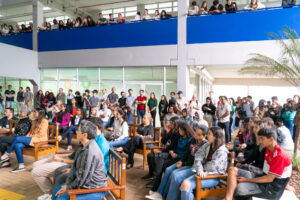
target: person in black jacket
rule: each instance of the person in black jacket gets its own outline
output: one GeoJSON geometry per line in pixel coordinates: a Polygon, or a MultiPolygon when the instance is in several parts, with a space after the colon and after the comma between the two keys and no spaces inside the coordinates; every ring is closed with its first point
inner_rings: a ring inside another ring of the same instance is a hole
{"type": "Polygon", "coordinates": [[[232,0],[227,0],[227,4],[226,2],[225,7],[226,12],[231,13],[235,12],[237,10],[237,6],[236,2],[232,2],[232,0]]]}
{"type": "Polygon", "coordinates": [[[159,115],[160,117],[161,127],[163,127],[163,123],[164,117],[168,112],[168,103],[167,99],[165,95],[163,95],[162,94],[161,99],[159,103],[159,115]]]}
{"type": "MultiPolygon", "coordinates": [[[[9,136],[0,137],[0,148],[1,154],[4,154],[7,149],[8,145],[10,145],[14,140],[17,136],[25,136],[30,130],[32,123],[28,116],[29,116],[30,112],[30,111],[28,108],[24,107],[22,107],[20,113],[20,119],[17,126],[12,134],[9,136]]],[[[6,162],[1,165],[0,164],[0,168],[9,167],[11,167],[10,166],[9,162],[6,162]]]]}
{"type": "Polygon", "coordinates": [[[217,108],[213,105],[212,100],[210,97],[207,97],[206,100],[206,105],[205,103],[202,107],[202,110],[204,114],[204,117],[203,117],[207,122],[210,128],[211,127],[212,127],[214,121],[216,109],[217,108]]]}

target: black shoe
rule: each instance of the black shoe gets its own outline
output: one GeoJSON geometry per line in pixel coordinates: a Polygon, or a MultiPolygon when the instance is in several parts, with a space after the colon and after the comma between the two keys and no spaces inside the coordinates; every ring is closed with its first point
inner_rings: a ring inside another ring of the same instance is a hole
{"type": "Polygon", "coordinates": [[[9,161],[9,157],[6,158],[2,160],[0,157],[0,164],[3,163],[8,162],[9,161]]]}
{"type": "Polygon", "coordinates": [[[0,164],[0,169],[4,168],[8,168],[12,166],[11,165],[9,162],[8,164],[4,163],[1,165],[0,164]]]}
{"type": "Polygon", "coordinates": [[[148,188],[152,189],[154,185],[154,181],[152,181],[146,185],[146,188],[148,188]]]}
{"type": "Polygon", "coordinates": [[[18,167],[16,168],[10,172],[12,173],[16,173],[27,170],[24,168],[20,168],[18,167]]]}
{"type": "Polygon", "coordinates": [[[144,180],[153,180],[154,178],[154,176],[150,174],[147,175],[142,177],[141,179],[144,180]]]}

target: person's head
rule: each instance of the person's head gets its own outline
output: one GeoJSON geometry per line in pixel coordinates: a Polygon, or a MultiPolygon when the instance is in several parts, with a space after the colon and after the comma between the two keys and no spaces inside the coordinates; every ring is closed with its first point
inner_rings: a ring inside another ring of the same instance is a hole
{"type": "Polygon", "coordinates": [[[278,120],[275,124],[277,128],[283,127],[284,125],[282,120],[278,120]]]}
{"type": "Polygon", "coordinates": [[[179,118],[180,117],[175,116],[170,119],[170,124],[169,125],[170,129],[174,130],[178,128],[178,122],[180,121],[179,118]]]}
{"type": "Polygon", "coordinates": [[[128,93],[130,96],[133,94],[133,90],[131,89],[130,90],[129,88],[128,93]]]}
{"type": "Polygon", "coordinates": [[[73,89],[69,89],[68,92],[69,95],[71,95],[73,91],[71,90],[73,89]]]}
{"type": "Polygon", "coordinates": [[[92,122],[97,128],[100,132],[103,132],[105,127],[104,128],[104,123],[103,122],[100,118],[96,117],[92,117],[90,120],[90,122],[92,122]]]}
{"type": "Polygon", "coordinates": [[[60,110],[61,108],[62,103],[63,105],[62,100],[58,100],[57,102],[57,106],[60,110]]]}
{"type": "Polygon", "coordinates": [[[44,109],[40,108],[36,108],[34,111],[34,117],[36,118],[38,125],[41,123],[42,119],[44,119],[46,114],[44,109]]]}
{"type": "Polygon", "coordinates": [[[70,18],[67,19],[67,23],[69,26],[72,22],[70,18]]]}
{"type": "Polygon", "coordinates": [[[211,127],[208,132],[208,137],[207,135],[208,142],[209,142],[214,145],[215,150],[216,149],[225,144],[225,136],[223,130],[219,127],[211,127]]]}
{"type": "Polygon", "coordinates": [[[170,105],[172,106],[169,106],[169,108],[168,112],[172,114],[175,113],[175,109],[174,105],[170,105]]]}
{"type": "Polygon", "coordinates": [[[241,125],[240,130],[242,134],[249,134],[250,132],[250,127],[248,122],[243,121],[241,125]]]}
{"type": "Polygon", "coordinates": [[[161,18],[166,18],[167,15],[165,10],[162,10],[161,13],[161,18]]]}
{"type": "Polygon", "coordinates": [[[192,128],[187,122],[181,121],[178,123],[178,127],[180,136],[185,137],[191,138],[194,137],[194,132],[192,128]]]}
{"type": "Polygon", "coordinates": [[[23,106],[22,106],[20,110],[20,117],[23,118],[28,117],[31,112],[27,107],[23,106]]]}
{"type": "Polygon", "coordinates": [[[61,112],[64,112],[62,113],[66,112],[66,104],[61,104],[61,108],[60,106],[61,112]]]}
{"type": "Polygon", "coordinates": [[[86,120],[82,120],[79,125],[78,130],[76,133],[77,135],[77,139],[82,143],[96,138],[97,136],[97,129],[96,125],[95,125],[91,122],[86,120]]]}
{"type": "Polygon", "coordinates": [[[64,22],[61,20],[59,20],[59,25],[62,26],[64,25],[64,22]]]}
{"type": "Polygon", "coordinates": [[[95,106],[96,107],[92,107],[91,110],[91,115],[94,117],[96,117],[98,112],[98,108],[95,106]]]}
{"type": "Polygon", "coordinates": [[[118,13],[118,18],[120,19],[124,18],[123,17],[121,13],[118,13]]]}
{"type": "Polygon", "coordinates": [[[260,99],[262,100],[259,100],[259,105],[258,103],[259,108],[263,108],[267,106],[267,104],[265,100],[264,99],[260,99]]]}
{"type": "Polygon", "coordinates": [[[56,24],[54,25],[58,24],[57,20],[55,19],[53,19],[53,24],[56,24]]]}
{"type": "Polygon", "coordinates": [[[272,99],[272,104],[277,104],[278,101],[278,97],[276,96],[274,96],[270,99],[272,99]]]}
{"type": "Polygon", "coordinates": [[[106,102],[103,102],[102,105],[103,110],[106,110],[108,107],[106,102]]]}
{"type": "Polygon", "coordinates": [[[39,90],[38,93],[39,96],[43,96],[43,91],[41,90],[39,90]]]}
{"type": "Polygon", "coordinates": [[[119,121],[123,121],[125,119],[125,115],[124,111],[120,108],[118,108],[116,109],[117,113],[116,112],[117,116],[116,116],[119,121]]]}
{"type": "Polygon", "coordinates": [[[234,98],[231,97],[230,99],[231,101],[231,105],[232,105],[236,106],[236,102],[235,102],[234,98]]]}
{"type": "Polygon", "coordinates": [[[208,133],[208,128],[207,126],[196,123],[193,124],[194,135],[195,139],[200,142],[200,141],[204,141],[204,140],[206,137],[208,133]]]}
{"type": "Polygon", "coordinates": [[[265,127],[267,127],[272,128],[274,126],[274,122],[272,118],[268,117],[266,117],[262,119],[262,121],[265,127]]]}
{"type": "Polygon", "coordinates": [[[144,9],[144,15],[148,15],[148,9],[144,9]]]}
{"type": "Polygon", "coordinates": [[[182,91],[178,91],[177,94],[179,99],[182,99],[183,97],[183,92],[182,91]]]}
{"type": "Polygon", "coordinates": [[[114,87],[112,87],[111,92],[114,93],[116,92],[116,88],[114,87]]]}
{"type": "Polygon", "coordinates": [[[207,9],[207,2],[205,1],[203,1],[201,7],[202,8],[207,9]]]}
{"type": "Polygon", "coordinates": [[[219,4],[219,0],[214,0],[213,3],[213,4],[216,8],[219,4]]]}
{"type": "Polygon", "coordinates": [[[45,94],[46,97],[48,97],[49,93],[49,91],[46,91],[45,94]]]}
{"type": "Polygon", "coordinates": [[[19,91],[22,92],[23,91],[23,87],[19,87],[19,91]]]}
{"type": "Polygon", "coordinates": [[[196,111],[195,114],[195,118],[196,120],[200,120],[201,119],[202,121],[203,117],[203,116],[200,111],[196,111]]]}
{"type": "Polygon", "coordinates": [[[87,21],[90,23],[94,20],[90,17],[92,16],[87,16],[87,21]]]}
{"type": "Polygon", "coordinates": [[[263,127],[258,132],[258,136],[259,144],[263,147],[268,148],[272,147],[276,145],[277,135],[276,129],[275,128],[263,127]]]}
{"type": "Polygon", "coordinates": [[[28,92],[31,91],[30,87],[26,87],[26,91],[28,92]]]}
{"type": "Polygon", "coordinates": [[[78,91],[76,91],[75,94],[77,97],[80,96],[80,92],[78,91]]]}
{"type": "Polygon", "coordinates": [[[11,90],[12,86],[13,85],[8,85],[8,90],[11,90]]]}
{"type": "Polygon", "coordinates": [[[144,90],[142,88],[139,92],[140,96],[144,96],[144,90]]]}
{"type": "Polygon", "coordinates": [[[182,116],[185,117],[187,116],[187,109],[185,107],[182,111],[182,116]]]}
{"type": "Polygon", "coordinates": [[[167,99],[165,95],[162,95],[161,97],[161,101],[166,101],[166,99],[167,99]]]}
{"type": "Polygon", "coordinates": [[[227,97],[226,96],[222,96],[221,99],[220,99],[222,104],[224,105],[227,101],[227,97]]]}
{"type": "Polygon", "coordinates": [[[251,3],[249,4],[253,5],[257,5],[258,1],[256,0],[251,0],[251,3]]]}
{"type": "Polygon", "coordinates": [[[2,86],[0,86],[0,91],[2,91],[2,86]]]}
{"type": "Polygon", "coordinates": [[[99,13],[99,18],[102,19],[103,19],[103,14],[101,13],[99,13]]]}
{"type": "Polygon", "coordinates": [[[255,121],[259,120],[259,118],[255,116],[251,117],[249,119],[249,125],[252,129],[253,128],[255,121]]]}
{"type": "Polygon", "coordinates": [[[82,24],[82,20],[81,17],[77,17],[76,20],[76,24],[77,22],[80,26],[82,24]]]}
{"type": "Polygon", "coordinates": [[[151,124],[152,120],[152,117],[150,113],[146,113],[143,117],[142,121],[144,125],[149,126],[147,125],[151,124]]]}
{"type": "Polygon", "coordinates": [[[170,95],[171,98],[174,98],[175,96],[175,92],[171,92],[170,95]]]}
{"type": "Polygon", "coordinates": [[[106,94],[106,92],[107,92],[105,88],[103,89],[102,90],[102,94],[106,94]]]}
{"type": "Polygon", "coordinates": [[[4,114],[7,118],[12,118],[14,113],[14,109],[12,108],[6,108],[4,114]]]}
{"type": "Polygon", "coordinates": [[[113,20],[113,14],[111,12],[109,15],[109,19],[112,20],[113,20]]]}
{"type": "Polygon", "coordinates": [[[98,94],[98,90],[93,90],[93,97],[96,97],[98,94]]]}
{"type": "Polygon", "coordinates": [[[71,103],[74,107],[76,104],[76,99],[74,98],[71,99],[71,103]]]}
{"type": "Polygon", "coordinates": [[[157,98],[155,98],[155,94],[156,93],[152,92],[150,94],[150,99],[154,99],[153,100],[157,98]]]}
{"type": "Polygon", "coordinates": [[[293,98],[294,102],[297,103],[298,103],[300,98],[299,95],[294,95],[293,98]]]}
{"type": "Polygon", "coordinates": [[[212,98],[208,97],[206,99],[206,104],[209,105],[211,104],[211,99],[212,98]]]}
{"type": "Polygon", "coordinates": [[[295,107],[295,102],[293,100],[289,100],[287,104],[287,106],[289,109],[293,111],[295,107]]]}
{"type": "Polygon", "coordinates": [[[87,88],[85,91],[85,95],[89,95],[90,92],[87,88]]]}
{"type": "Polygon", "coordinates": [[[126,97],[126,94],[123,90],[121,93],[121,97],[124,98],[126,97]]]}
{"type": "Polygon", "coordinates": [[[63,88],[59,88],[59,93],[62,94],[63,92],[63,88]]]}
{"type": "Polygon", "coordinates": [[[77,108],[77,112],[76,115],[81,117],[82,119],[83,117],[83,113],[81,108],[77,108]]]}
{"type": "Polygon", "coordinates": [[[157,10],[155,10],[154,14],[155,16],[159,16],[159,11],[157,10]]]}
{"type": "Polygon", "coordinates": [[[227,4],[230,5],[232,4],[232,0],[227,0],[227,4]]]}

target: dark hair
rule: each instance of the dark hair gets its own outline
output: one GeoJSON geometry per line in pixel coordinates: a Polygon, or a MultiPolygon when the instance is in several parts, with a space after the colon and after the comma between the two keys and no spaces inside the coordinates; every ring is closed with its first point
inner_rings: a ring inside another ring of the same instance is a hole
{"type": "Polygon", "coordinates": [[[126,114],[121,108],[117,108],[117,112],[122,116],[123,120],[127,122],[127,118],[126,114]]]}
{"type": "Polygon", "coordinates": [[[98,92],[95,88],[95,91],[94,89],[92,93],[94,93],[98,94],[98,92]]]}
{"type": "Polygon", "coordinates": [[[102,120],[103,119],[101,119],[97,117],[92,117],[89,121],[91,122],[98,127],[99,130],[103,131],[104,129],[104,124],[102,120]]]}
{"type": "Polygon", "coordinates": [[[262,123],[269,127],[273,127],[274,126],[274,122],[272,118],[268,117],[266,117],[262,119],[262,123]]]}
{"type": "Polygon", "coordinates": [[[295,102],[293,100],[289,100],[287,104],[287,107],[290,103],[291,105],[290,111],[291,109],[291,111],[295,111],[295,102]]]}
{"type": "Polygon", "coordinates": [[[280,127],[284,125],[282,120],[279,120],[274,124],[278,127],[280,127]]]}
{"type": "Polygon", "coordinates": [[[139,12],[138,10],[137,15],[141,15],[140,10],[139,12]]]}
{"type": "Polygon", "coordinates": [[[97,137],[96,126],[97,125],[95,125],[91,122],[86,120],[82,120],[79,126],[81,127],[81,130],[82,134],[85,133],[87,133],[88,137],[88,139],[95,139],[97,137]]]}
{"type": "Polygon", "coordinates": [[[20,87],[18,88],[23,90],[23,87],[20,87]]]}
{"type": "Polygon", "coordinates": [[[196,123],[193,123],[193,129],[195,133],[197,129],[200,129],[202,131],[202,135],[205,136],[208,134],[208,127],[204,125],[196,123]]]}
{"type": "Polygon", "coordinates": [[[245,132],[242,132],[242,136],[245,144],[246,143],[247,143],[250,138],[251,130],[251,129],[248,122],[243,121],[242,124],[244,126],[245,132]]]}
{"type": "Polygon", "coordinates": [[[213,3],[214,6],[219,4],[219,0],[214,0],[213,3]]]}
{"type": "Polygon", "coordinates": [[[125,95],[125,92],[123,91],[121,91],[120,95],[121,93],[121,97],[124,92],[125,95]]]}
{"type": "Polygon", "coordinates": [[[161,102],[165,105],[168,105],[167,99],[165,95],[161,95],[165,98],[164,99],[163,101],[161,97],[161,101],[159,102],[161,102]]]}
{"type": "Polygon", "coordinates": [[[42,121],[45,117],[46,113],[44,109],[40,108],[36,108],[35,111],[38,112],[38,116],[37,120],[36,127],[39,127],[42,121]]]}
{"type": "Polygon", "coordinates": [[[90,93],[90,90],[86,89],[85,92],[90,93]]]}
{"type": "Polygon", "coordinates": [[[181,110],[183,111],[181,112],[186,112],[187,114],[187,109],[185,108],[181,110]]]}
{"type": "Polygon", "coordinates": [[[80,26],[82,24],[82,20],[81,17],[77,17],[76,19],[76,23],[78,20],[80,26]]]}
{"type": "Polygon", "coordinates": [[[140,93],[142,91],[144,94],[144,90],[142,89],[140,89],[140,93]]]}
{"type": "Polygon", "coordinates": [[[6,110],[9,110],[13,115],[14,113],[14,109],[12,108],[6,108],[6,110]]]}
{"type": "Polygon", "coordinates": [[[276,96],[274,96],[270,99],[274,100],[278,100],[278,97],[276,96]]]}
{"type": "Polygon", "coordinates": [[[262,99],[260,100],[259,101],[259,105],[258,103],[259,108],[263,108],[265,103],[267,102],[263,99],[262,99]]]}
{"type": "Polygon", "coordinates": [[[179,121],[178,124],[178,128],[182,129],[181,130],[185,132],[186,137],[190,138],[194,137],[194,132],[192,128],[187,122],[183,121],[179,121]]]}
{"type": "Polygon", "coordinates": [[[219,127],[212,127],[208,130],[211,131],[214,137],[216,138],[214,143],[214,147],[211,146],[211,147],[208,154],[207,158],[203,160],[203,164],[204,164],[212,160],[212,157],[215,152],[223,145],[225,144],[225,136],[223,130],[219,127]]]}
{"type": "Polygon", "coordinates": [[[80,93],[81,92],[77,91],[76,90],[75,95],[79,95],[80,97],[80,93]]]}
{"type": "Polygon", "coordinates": [[[147,9],[143,9],[147,11],[149,10],[147,9]]]}
{"type": "Polygon", "coordinates": [[[178,129],[178,123],[180,120],[178,116],[175,116],[171,118],[170,121],[171,122],[174,124],[175,129],[178,129]]]}
{"type": "Polygon", "coordinates": [[[131,89],[129,89],[128,92],[130,91],[134,91],[131,89]]]}
{"type": "Polygon", "coordinates": [[[231,98],[232,104],[233,106],[237,106],[236,105],[234,98],[231,97],[230,100],[231,98]]]}
{"type": "Polygon", "coordinates": [[[170,92],[170,96],[172,93],[172,95],[176,95],[175,92],[170,92]]]}
{"type": "Polygon", "coordinates": [[[192,6],[196,6],[197,5],[196,1],[193,1],[192,4],[192,6]]]}
{"type": "Polygon", "coordinates": [[[264,127],[260,129],[258,133],[258,137],[259,136],[267,137],[268,139],[272,137],[273,138],[276,140],[277,140],[277,133],[275,128],[272,128],[264,127]]]}
{"type": "Polygon", "coordinates": [[[169,107],[168,111],[171,109],[169,108],[173,108],[173,110],[176,114],[176,109],[175,105],[171,104],[173,105],[169,105],[169,107]]]}
{"type": "Polygon", "coordinates": [[[164,17],[167,17],[167,14],[165,10],[163,10],[162,9],[160,18],[163,18],[163,12],[165,14],[164,17]]]}

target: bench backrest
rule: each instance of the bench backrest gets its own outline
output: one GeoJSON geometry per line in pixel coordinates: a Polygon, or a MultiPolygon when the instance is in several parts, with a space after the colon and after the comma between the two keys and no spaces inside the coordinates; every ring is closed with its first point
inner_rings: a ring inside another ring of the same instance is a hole
{"type": "Polygon", "coordinates": [[[230,152],[229,154],[228,152],[228,167],[227,172],[230,167],[234,167],[235,155],[235,153],[234,152],[230,152]]]}
{"type": "Polygon", "coordinates": [[[59,134],[59,130],[57,125],[48,125],[48,134],[49,140],[56,139],[58,139],[59,134]]]}
{"type": "Polygon", "coordinates": [[[161,127],[156,127],[154,130],[154,141],[158,141],[159,142],[158,145],[160,148],[161,144],[161,127]]]}
{"type": "Polygon", "coordinates": [[[13,131],[13,128],[16,128],[19,121],[17,120],[10,120],[10,133],[14,132],[13,131]]]}

